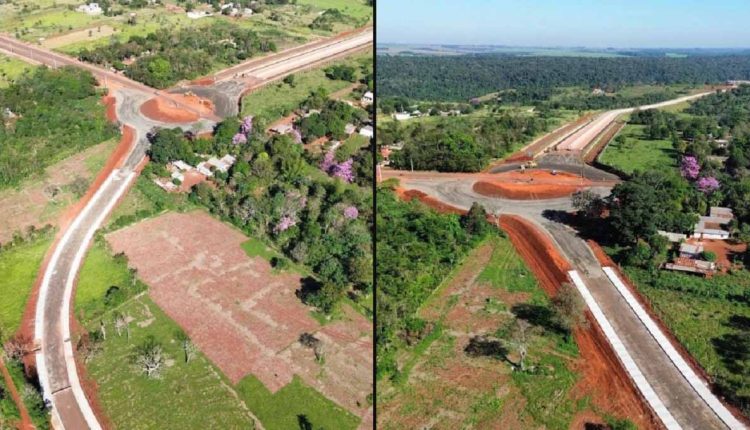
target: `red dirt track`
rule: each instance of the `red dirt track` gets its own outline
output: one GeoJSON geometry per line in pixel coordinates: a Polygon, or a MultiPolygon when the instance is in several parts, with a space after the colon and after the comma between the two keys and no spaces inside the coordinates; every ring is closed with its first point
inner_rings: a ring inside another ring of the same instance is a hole
{"type": "MultiPolygon", "coordinates": [[[[629,418],[641,429],[662,428],[647,406],[643,403],[637,390],[629,378],[590,312],[586,312],[589,327],[576,329],[574,334],[581,358],[578,369],[582,376],[576,386],[582,397],[590,395],[595,406],[611,413],[629,418]]],[[[521,256],[535,275],[541,286],[550,297],[554,296],[561,283],[568,282],[567,271],[571,269],[569,264],[559,253],[550,239],[530,222],[516,216],[502,215],[499,222],[521,256]]]]}

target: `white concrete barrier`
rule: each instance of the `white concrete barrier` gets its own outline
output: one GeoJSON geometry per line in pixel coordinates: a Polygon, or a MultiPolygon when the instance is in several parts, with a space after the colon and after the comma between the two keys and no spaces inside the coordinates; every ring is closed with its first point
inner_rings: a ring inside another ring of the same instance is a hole
{"type": "Polygon", "coordinates": [[[674,430],[683,429],[680,425],[674,418],[653,389],[653,388],[647,380],[608,320],[581,278],[577,271],[573,270],[568,272],[569,276],[583,298],[585,302],[613,348],[620,361],[642,395],[664,425],[669,430],[674,430]]]}
{"type": "Polygon", "coordinates": [[[654,338],[683,376],[714,413],[732,430],[738,430],[746,428],[721,402],[708,388],[706,382],[697,375],[692,368],[678,352],[656,323],[645,310],[632,293],[625,285],[612,267],[603,267],[604,272],[654,338]]]}

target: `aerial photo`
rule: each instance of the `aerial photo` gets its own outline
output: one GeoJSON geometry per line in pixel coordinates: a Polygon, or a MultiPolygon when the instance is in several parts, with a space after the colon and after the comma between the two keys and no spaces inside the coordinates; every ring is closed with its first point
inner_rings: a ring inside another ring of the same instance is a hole
{"type": "Polygon", "coordinates": [[[376,421],[378,429],[749,429],[750,425],[750,34],[750,4],[742,1],[471,0],[452,2],[380,0],[376,16],[376,421]]]}
{"type": "Polygon", "coordinates": [[[0,429],[316,429],[373,429],[374,419],[373,179],[374,175],[374,13],[372,0],[0,0],[0,395],[0,429]]]}

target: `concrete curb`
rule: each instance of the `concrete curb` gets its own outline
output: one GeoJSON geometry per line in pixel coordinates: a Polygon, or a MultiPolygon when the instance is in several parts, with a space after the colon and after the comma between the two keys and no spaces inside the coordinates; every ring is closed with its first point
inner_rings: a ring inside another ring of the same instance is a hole
{"type": "Polygon", "coordinates": [[[708,388],[706,382],[701,379],[674,347],[658,326],[624,284],[612,267],[603,267],[602,269],[621,295],[625,300],[670,359],[691,386],[717,416],[731,429],[745,429],[744,425],[738,420],[734,416],[708,388]]]}
{"type": "Polygon", "coordinates": [[[683,428],[677,422],[658,396],[651,385],[645,377],[597,303],[592,294],[591,294],[577,271],[573,270],[568,272],[573,283],[576,287],[604,333],[627,372],[644,398],[668,430],[678,430],[683,428]]]}

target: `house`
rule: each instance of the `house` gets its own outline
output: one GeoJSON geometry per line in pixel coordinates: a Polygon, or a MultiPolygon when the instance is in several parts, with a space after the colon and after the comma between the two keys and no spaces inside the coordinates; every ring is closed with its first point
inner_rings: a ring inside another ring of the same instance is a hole
{"type": "Polygon", "coordinates": [[[729,140],[727,139],[715,139],[714,142],[715,143],[717,148],[727,148],[729,143],[729,140]]]}
{"type": "Polygon", "coordinates": [[[245,17],[250,17],[253,15],[253,11],[251,8],[245,7],[242,12],[242,16],[245,17]]]}
{"type": "Polygon", "coordinates": [[[594,88],[591,94],[595,96],[601,96],[605,94],[605,91],[600,88],[594,88]]]}
{"type": "Polygon", "coordinates": [[[98,3],[90,3],[79,6],[76,10],[79,12],[82,12],[87,14],[88,15],[100,15],[104,12],[103,11],[98,3]]]}
{"type": "Polygon", "coordinates": [[[658,234],[665,237],[672,243],[678,243],[683,241],[687,239],[687,235],[679,233],[668,232],[664,231],[657,231],[658,234]]]}
{"type": "Polygon", "coordinates": [[[193,167],[190,165],[181,160],[178,160],[171,163],[176,168],[181,171],[186,171],[193,170],[193,167]]]}
{"type": "Polygon", "coordinates": [[[224,173],[228,172],[229,168],[233,165],[236,159],[230,155],[226,155],[220,159],[213,157],[209,158],[206,162],[206,164],[209,168],[213,168],[217,171],[224,173]]]}
{"type": "Polygon", "coordinates": [[[178,171],[173,171],[175,172],[172,172],[171,176],[173,179],[177,179],[180,183],[184,182],[185,178],[183,174],[182,173],[178,171]]]}
{"type": "Polygon", "coordinates": [[[361,99],[361,104],[364,105],[369,105],[373,103],[374,101],[374,94],[370,91],[366,91],[363,95],[361,99]]]}
{"type": "Polygon", "coordinates": [[[411,114],[412,117],[421,117],[423,114],[418,110],[414,110],[411,114]]]}
{"type": "Polygon", "coordinates": [[[403,142],[405,141],[400,141],[388,146],[391,150],[397,150],[399,151],[403,149],[405,143],[403,142]]]}
{"type": "Polygon", "coordinates": [[[702,254],[704,249],[702,244],[698,244],[682,243],[679,248],[679,253],[681,258],[698,259],[702,254]]]}
{"type": "Polygon", "coordinates": [[[344,130],[347,135],[352,135],[355,131],[356,133],[356,127],[354,124],[348,123],[345,126],[344,130]]]}
{"type": "Polygon", "coordinates": [[[372,126],[368,125],[360,129],[359,134],[366,137],[371,138],[374,136],[374,130],[372,126]]]}
{"type": "Polygon", "coordinates": [[[211,171],[210,166],[207,162],[203,161],[204,162],[200,162],[196,167],[196,170],[200,173],[208,177],[212,177],[213,176],[213,172],[211,171]]]}
{"type": "Polygon", "coordinates": [[[725,227],[734,217],[731,209],[723,207],[711,207],[710,210],[709,216],[701,216],[694,229],[693,238],[704,239],[714,239],[725,240],[729,238],[730,233],[725,227]]]}
{"type": "Polygon", "coordinates": [[[409,113],[405,112],[399,112],[393,114],[393,118],[398,121],[402,121],[407,120],[411,118],[411,116],[409,113]]]}
{"type": "Polygon", "coordinates": [[[153,180],[158,186],[168,192],[175,191],[178,187],[172,182],[168,180],[161,178],[157,178],[153,180]]]}
{"type": "Polygon", "coordinates": [[[686,258],[677,258],[671,263],[666,263],[663,267],[668,270],[669,270],[700,274],[706,276],[710,276],[716,272],[716,264],[712,262],[686,258]]]}

